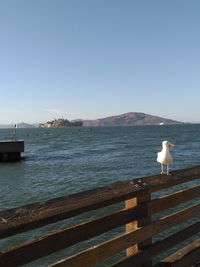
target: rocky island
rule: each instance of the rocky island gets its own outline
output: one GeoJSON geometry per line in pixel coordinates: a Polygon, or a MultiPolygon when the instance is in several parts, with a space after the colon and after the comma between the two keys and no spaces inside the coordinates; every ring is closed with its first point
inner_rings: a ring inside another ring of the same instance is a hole
{"type": "Polygon", "coordinates": [[[59,119],[55,119],[52,121],[47,121],[49,122],[39,124],[39,128],[57,128],[74,127],[79,127],[83,125],[83,122],[81,121],[75,120],[77,121],[70,121],[66,119],[61,118],[59,119]]]}

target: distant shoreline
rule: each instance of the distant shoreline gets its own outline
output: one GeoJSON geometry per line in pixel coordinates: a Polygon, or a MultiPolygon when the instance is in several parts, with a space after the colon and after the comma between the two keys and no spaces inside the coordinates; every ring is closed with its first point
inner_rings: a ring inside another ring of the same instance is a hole
{"type": "MultiPolygon", "coordinates": [[[[130,112],[122,114],[119,115],[106,117],[93,120],[86,120],[82,119],[69,121],[70,120],[62,118],[54,119],[54,120],[43,123],[34,124],[22,123],[18,123],[17,126],[19,128],[59,128],[78,127],[82,127],[83,126],[88,127],[92,127],[125,126],[133,126],[156,125],[161,125],[159,126],[167,125],[190,124],[192,124],[165,118],[139,112],[130,112]]],[[[0,125],[0,128],[13,128],[15,124],[10,124],[8,125],[0,125]]]]}

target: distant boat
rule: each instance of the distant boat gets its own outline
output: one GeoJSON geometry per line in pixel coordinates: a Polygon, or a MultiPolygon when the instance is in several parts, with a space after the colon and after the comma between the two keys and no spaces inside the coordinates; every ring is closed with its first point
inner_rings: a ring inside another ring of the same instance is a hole
{"type": "Polygon", "coordinates": [[[164,125],[164,122],[162,122],[158,125],[164,125]]]}

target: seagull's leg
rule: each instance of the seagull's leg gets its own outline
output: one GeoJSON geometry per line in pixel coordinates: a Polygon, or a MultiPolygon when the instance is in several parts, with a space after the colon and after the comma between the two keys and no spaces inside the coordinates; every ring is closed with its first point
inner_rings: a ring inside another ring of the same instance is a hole
{"type": "Polygon", "coordinates": [[[165,173],[164,172],[163,164],[161,164],[161,174],[165,173]]]}
{"type": "Polygon", "coordinates": [[[169,165],[167,163],[167,175],[171,175],[169,172],[169,165]]]}

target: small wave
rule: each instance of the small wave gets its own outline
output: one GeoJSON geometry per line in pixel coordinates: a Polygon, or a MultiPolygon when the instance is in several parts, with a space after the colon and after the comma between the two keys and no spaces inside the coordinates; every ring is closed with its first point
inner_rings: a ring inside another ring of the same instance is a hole
{"type": "Polygon", "coordinates": [[[73,157],[69,155],[46,155],[42,156],[38,155],[35,155],[31,157],[29,156],[25,158],[26,161],[33,162],[40,161],[38,162],[51,161],[58,161],[69,160],[73,159],[73,157]]]}

